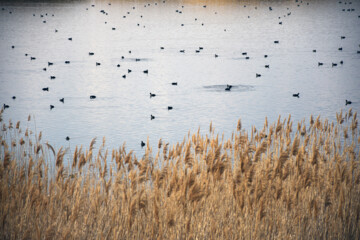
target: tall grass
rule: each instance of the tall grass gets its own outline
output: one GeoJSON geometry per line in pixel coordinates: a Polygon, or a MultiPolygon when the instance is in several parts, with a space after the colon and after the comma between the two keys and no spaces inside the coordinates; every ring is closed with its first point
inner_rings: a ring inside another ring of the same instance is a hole
{"type": "Polygon", "coordinates": [[[337,114],[337,123],[332,123],[311,116],[308,125],[303,121],[293,125],[290,119],[279,120],[270,126],[266,120],[263,129],[252,128],[249,133],[241,129],[241,120],[230,139],[223,139],[215,134],[211,124],[208,134],[202,136],[199,131],[173,146],[159,140],[158,149],[153,150],[148,147],[143,157],[139,160],[132,151],[127,152],[124,146],[110,151],[105,149],[105,139],[99,150],[95,152],[95,138],[88,148],[77,147],[70,159],[64,149],[54,150],[50,144],[42,143],[41,134],[34,136],[28,129],[23,133],[19,125],[7,124],[1,120],[0,173],[0,239],[225,239],[360,239],[360,180],[359,135],[357,114],[350,112],[337,114]]]}

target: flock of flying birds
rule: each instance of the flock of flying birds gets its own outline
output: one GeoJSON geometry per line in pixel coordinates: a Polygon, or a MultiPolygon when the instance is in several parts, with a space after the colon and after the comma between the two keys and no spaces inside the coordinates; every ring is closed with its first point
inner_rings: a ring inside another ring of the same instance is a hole
{"type": "MultiPolygon", "coordinates": [[[[43,67],[43,71],[47,71],[47,68],[55,64],[52,62],[48,62],[47,67],[43,67]]],[[[351,2],[344,2],[340,1],[337,3],[349,6],[353,3],[351,2]]],[[[343,8],[342,11],[346,11],[351,12],[356,10],[353,8],[343,8]]],[[[227,91],[231,91],[232,85],[227,84],[224,90],[227,91]]],[[[247,55],[247,51],[242,53],[246,60],[248,60],[251,58],[247,55]]],[[[298,8],[304,1],[295,0],[296,1],[298,8]]],[[[203,51],[203,47],[199,47],[195,52],[199,54],[202,49],[203,51]]],[[[300,93],[295,93],[291,96],[299,98],[300,97],[300,93]]],[[[337,67],[338,63],[331,62],[331,67],[337,67]]],[[[96,95],[91,95],[88,97],[92,100],[96,99],[96,95]]],[[[49,14],[47,13],[43,14],[39,14],[42,19],[49,14]]],[[[104,10],[100,10],[100,13],[107,15],[109,14],[104,10]]],[[[156,97],[156,94],[150,92],[150,98],[156,97]]],[[[10,106],[4,103],[3,105],[3,109],[9,108],[10,106]]],[[[49,91],[49,87],[44,87],[41,91],[49,91]]],[[[59,101],[65,104],[65,99],[60,97],[59,101]]],[[[346,99],[345,104],[347,105],[352,103],[351,101],[346,99]]],[[[318,62],[319,68],[325,64],[322,62],[318,62]]],[[[144,74],[148,74],[149,70],[147,69],[142,71],[144,74]]],[[[93,56],[96,54],[93,52],[89,52],[88,55],[93,56]]],[[[262,74],[256,73],[256,78],[261,77],[262,74]]],[[[141,141],[141,147],[145,147],[145,142],[141,141]]],[[[185,48],[178,51],[181,53],[185,53],[185,48]]],[[[176,10],[176,13],[182,14],[182,10],[176,10]]],[[[30,60],[36,60],[36,57],[30,56],[30,60]]],[[[50,103],[50,110],[56,107],[50,103]]],[[[167,109],[172,111],[173,107],[172,106],[168,106],[167,109]]],[[[292,15],[291,14],[290,10],[284,17],[292,15]]],[[[276,39],[273,44],[279,44],[280,42],[276,39]]],[[[97,66],[101,65],[100,61],[95,63],[96,67],[97,66]]],[[[173,87],[179,84],[176,82],[172,82],[173,87]]],[[[56,76],[49,76],[52,80],[56,79],[56,76]]],[[[341,41],[346,38],[345,36],[340,36],[341,41]]],[[[151,120],[155,119],[155,116],[151,115],[150,118],[151,120]]],[[[345,63],[341,60],[338,64],[342,65],[345,63]]],[[[270,65],[266,64],[264,68],[270,68],[270,65]]],[[[68,135],[65,139],[69,142],[70,138],[68,135]]],[[[217,54],[212,55],[216,58],[220,56],[217,54]]],[[[136,58],[135,61],[141,61],[141,58],[136,58]]],[[[71,64],[68,60],[63,63],[67,64],[71,64]]],[[[149,3],[144,5],[144,7],[152,5],[149,3]]],[[[269,11],[273,11],[273,8],[269,6],[269,11]]],[[[264,54],[264,58],[268,58],[268,54],[264,54]]],[[[70,37],[66,40],[72,41],[72,37],[70,37]]],[[[337,50],[342,52],[342,46],[337,50]]],[[[121,77],[126,79],[126,73],[121,77]]],[[[27,58],[30,55],[26,53],[24,54],[27,58]]],[[[12,96],[12,99],[15,100],[17,96],[12,96]]],[[[280,20],[279,23],[281,25],[284,23],[280,20]]],[[[128,69],[128,74],[133,70],[128,69]]],[[[2,7],[2,11],[6,11],[6,9],[2,7]]],[[[111,30],[117,30],[114,26],[111,30]]],[[[55,33],[57,33],[59,29],[55,29],[55,33]]],[[[14,45],[10,47],[13,49],[16,47],[14,45]]],[[[316,48],[312,51],[316,54],[316,48]]],[[[203,5],[203,9],[207,7],[206,5],[203,5]]],[[[92,8],[95,8],[95,5],[91,5],[92,8]]],[[[164,47],[160,47],[161,50],[164,50],[164,47]]],[[[111,2],[107,4],[111,7],[111,2]]],[[[36,18],[36,13],[32,15],[36,18]]],[[[120,67],[120,63],[115,66],[120,67]]],[[[9,11],[9,14],[12,14],[12,11],[9,11]]],[[[43,23],[46,23],[46,20],[43,20],[43,23]]],[[[360,54],[360,51],[357,51],[357,54],[360,54]]],[[[50,16],[54,17],[54,13],[50,16]]],[[[126,18],[125,14],[122,18],[126,18]]],[[[195,22],[199,19],[195,18],[195,22]]],[[[205,23],[201,23],[202,27],[205,23]]],[[[126,57],[122,56],[121,58],[123,59],[126,57]]],[[[155,6],[159,3],[154,3],[155,6]]],[[[166,3],[163,0],[162,3],[166,3]]],[[[90,10],[87,7],[86,10],[90,10]]],[[[131,14],[128,11],[127,14],[131,14]]],[[[138,23],[137,26],[141,26],[138,23]]],[[[185,26],[182,23],[181,26],[185,26]]],[[[306,4],[309,5],[308,1],[306,4]]],[[[142,14],[140,17],[143,18],[142,14]]],[[[134,9],[136,7],[131,7],[134,9]]],[[[280,19],[282,17],[277,17],[280,19]]],[[[357,17],[360,18],[360,15],[357,17]]],[[[223,30],[226,32],[226,29],[223,30]]],[[[246,5],[243,6],[246,7],[246,5]]],[[[181,7],[184,8],[184,6],[181,7]]],[[[254,8],[257,9],[257,7],[254,8]]],[[[289,10],[289,8],[286,9],[289,10]]],[[[217,14],[217,12],[214,13],[217,14]]],[[[250,18],[250,16],[247,17],[250,18]]],[[[107,22],[104,23],[107,24],[107,22]]],[[[131,53],[131,51],[128,52],[131,53]]]]}

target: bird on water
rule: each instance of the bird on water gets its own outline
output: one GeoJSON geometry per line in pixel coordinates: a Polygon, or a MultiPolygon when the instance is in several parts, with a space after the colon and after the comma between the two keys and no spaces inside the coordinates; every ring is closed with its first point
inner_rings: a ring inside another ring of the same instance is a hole
{"type": "Polygon", "coordinates": [[[225,91],[230,91],[232,87],[232,85],[228,85],[227,83],[227,88],[226,86],[225,91]]]}

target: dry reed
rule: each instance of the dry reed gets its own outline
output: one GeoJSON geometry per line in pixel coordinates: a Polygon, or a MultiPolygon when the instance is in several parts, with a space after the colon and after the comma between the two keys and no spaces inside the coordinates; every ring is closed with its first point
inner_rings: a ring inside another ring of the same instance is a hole
{"type": "Polygon", "coordinates": [[[271,125],[266,121],[261,131],[253,127],[249,134],[242,128],[240,119],[230,140],[220,140],[211,123],[209,133],[204,136],[199,131],[173,146],[160,140],[154,158],[152,149],[148,147],[143,157],[139,160],[132,151],[127,153],[124,145],[111,153],[104,149],[105,140],[95,155],[95,138],[91,142],[89,148],[77,147],[71,155],[61,148],[57,151],[48,143],[42,143],[41,135],[34,140],[33,133],[27,129],[23,135],[19,122],[14,129],[12,123],[4,124],[0,113],[2,128],[0,136],[0,239],[7,239],[299,239],[360,239],[360,179],[359,136],[357,113],[337,114],[337,124],[311,116],[309,126],[303,120],[293,129],[290,117],[271,125]]]}

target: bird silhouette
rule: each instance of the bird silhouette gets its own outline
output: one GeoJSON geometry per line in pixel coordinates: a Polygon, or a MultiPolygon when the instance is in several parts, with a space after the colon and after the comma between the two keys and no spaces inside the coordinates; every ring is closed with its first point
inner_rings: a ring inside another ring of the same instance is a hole
{"type": "Polygon", "coordinates": [[[231,85],[227,85],[227,88],[226,86],[225,91],[230,91],[232,87],[231,85]]]}

